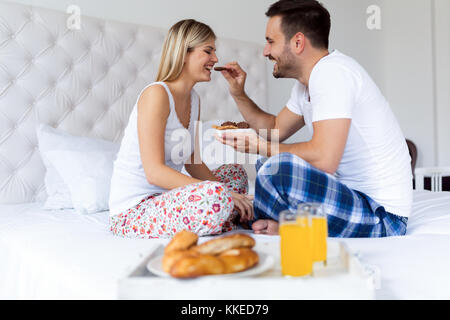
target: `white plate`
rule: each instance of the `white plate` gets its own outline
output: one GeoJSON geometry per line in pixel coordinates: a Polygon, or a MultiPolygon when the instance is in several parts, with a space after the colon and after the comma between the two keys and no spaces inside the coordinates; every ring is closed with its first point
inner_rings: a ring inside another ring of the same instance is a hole
{"type": "MultiPolygon", "coordinates": [[[[268,270],[273,267],[274,261],[273,257],[264,253],[258,252],[259,260],[257,265],[247,270],[230,274],[210,275],[198,277],[199,278],[218,279],[243,277],[247,277],[257,275],[262,273],[268,270]]],[[[168,273],[164,272],[162,268],[162,262],[163,256],[161,255],[153,258],[149,261],[147,265],[147,269],[152,273],[160,277],[164,277],[168,278],[171,277],[168,273]]]]}
{"type": "Polygon", "coordinates": [[[248,133],[255,132],[253,129],[249,128],[247,129],[232,129],[220,130],[216,129],[217,135],[221,136],[225,133],[231,133],[244,134],[248,133]]]}

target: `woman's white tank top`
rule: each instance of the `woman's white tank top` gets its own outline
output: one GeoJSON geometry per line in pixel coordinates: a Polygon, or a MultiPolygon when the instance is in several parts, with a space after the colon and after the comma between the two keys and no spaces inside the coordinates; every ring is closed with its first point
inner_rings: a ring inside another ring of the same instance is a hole
{"type": "Polygon", "coordinates": [[[153,85],[160,85],[164,87],[168,94],[170,106],[170,112],[167,122],[165,132],[165,164],[170,167],[180,172],[186,162],[190,157],[194,149],[195,127],[195,122],[198,118],[199,110],[199,96],[193,89],[191,92],[191,111],[188,130],[182,125],[176,113],[174,99],[168,86],[163,82],[154,82],[143,89],[139,95],[135,105],[131,113],[117,157],[114,163],[109,202],[110,216],[116,215],[138,204],[141,200],[150,195],[167,191],[167,190],[158,186],[150,184],[147,180],[144,170],[140,154],[137,123],[137,104],[142,93],[145,89],[153,85]]]}

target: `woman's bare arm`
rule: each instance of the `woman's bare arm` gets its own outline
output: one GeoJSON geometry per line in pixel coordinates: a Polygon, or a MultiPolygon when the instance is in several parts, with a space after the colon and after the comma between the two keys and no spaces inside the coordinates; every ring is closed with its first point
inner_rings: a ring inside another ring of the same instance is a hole
{"type": "Polygon", "coordinates": [[[150,183],[169,190],[186,185],[202,181],[181,173],[171,168],[165,164],[165,157],[164,142],[166,124],[170,112],[170,108],[168,96],[164,88],[158,84],[145,89],[138,101],[138,133],[141,158],[148,183],[150,183]]]}

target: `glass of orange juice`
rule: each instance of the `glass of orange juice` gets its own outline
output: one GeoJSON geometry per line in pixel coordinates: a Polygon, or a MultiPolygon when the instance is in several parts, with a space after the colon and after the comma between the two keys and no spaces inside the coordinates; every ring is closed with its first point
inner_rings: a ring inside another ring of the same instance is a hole
{"type": "Polygon", "coordinates": [[[312,232],[313,262],[318,262],[322,261],[326,266],[327,254],[327,238],[328,234],[327,221],[326,213],[325,213],[321,204],[317,203],[304,203],[299,205],[297,210],[299,214],[308,215],[312,218],[312,232]]]}
{"type": "Polygon", "coordinates": [[[279,226],[280,239],[281,265],[282,274],[286,276],[296,276],[294,277],[304,276],[312,274],[313,259],[312,236],[312,219],[308,214],[302,213],[293,213],[289,211],[284,211],[280,213],[279,226]]]}

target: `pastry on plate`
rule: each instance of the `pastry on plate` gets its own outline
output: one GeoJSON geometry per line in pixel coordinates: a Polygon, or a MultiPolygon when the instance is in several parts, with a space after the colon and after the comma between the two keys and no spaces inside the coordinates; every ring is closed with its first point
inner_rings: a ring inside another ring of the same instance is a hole
{"type": "Polygon", "coordinates": [[[250,127],[250,125],[246,122],[245,121],[239,122],[238,123],[230,121],[227,121],[218,126],[215,125],[212,127],[218,130],[226,130],[235,129],[233,130],[240,129],[249,129],[250,127]]]}
{"type": "Polygon", "coordinates": [[[244,271],[253,267],[258,264],[259,260],[258,253],[252,249],[255,245],[255,241],[250,235],[239,233],[223,236],[209,240],[198,245],[196,243],[198,238],[196,234],[185,230],[176,234],[166,247],[162,262],[163,270],[167,273],[176,278],[191,278],[208,275],[226,274],[244,271]]]}

